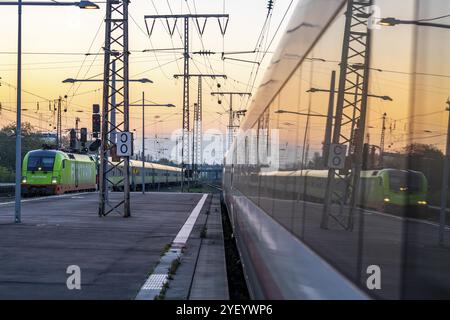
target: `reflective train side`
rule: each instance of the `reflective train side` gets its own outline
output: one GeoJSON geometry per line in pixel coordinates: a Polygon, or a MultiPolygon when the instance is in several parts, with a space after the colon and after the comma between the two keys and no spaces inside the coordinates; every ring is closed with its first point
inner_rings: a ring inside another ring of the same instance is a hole
{"type": "MultiPolygon", "coordinates": [[[[428,187],[427,180],[422,172],[407,170],[390,169],[368,170],[361,172],[361,181],[358,192],[356,196],[356,203],[358,206],[375,209],[382,211],[388,211],[408,207],[421,209],[427,205],[427,197],[428,187]]],[[[320,170],[306,169],[295,171],[272,171],[260,173],[260,179],[261,187],[278,198],[288,197],[293,197],[298,193],[302,194],[302,200],[323,203],[325,196],[326,185],[328,176],[328,170],[320,170]],[[285,185],[284,189],[280,190],[271,183],[270,179],[276,177],[280,184],[285,185]]],[[[337,181],[334,187],[334,191],[343,194],[344,192],[344,186],[337,181]]],[[[250,181],[255,181],[258,179],[250,179],[250,181]]]]}
{"type": "MultiPolygon", "coordinates": [[[[244,117],[240,120],[239,129],[225,156],[223,176],[223,195],[243,266],[246,281],[251,297],[257,299],[450,299],[450,254],[437,244],[442,234],[444,246],[450,246],[450,229],[445,227],[445,217],[441,197],[448,196],[442,189],[442,168],[446,134],[435,134],[435,127],[446,126],[447,113],[444,109],[448,93],[435,91],[436,84],[450,86],[446,79],[429,74],[450,74],[450,63],[437,57],[438,48],[445,52],[444,31],[436,28],[418,28],[404,25],[393,28],[379,26],[372,31],[372,51],[370,63],[369,93],[392,96],[389,102],[372,97],[367,102],[367,120],[365,124],[364,143],[381,147],[385,137],[385,150],[363,163],[361,168],[380,168],[376,170],[363,170],[358,181],[360,188],[356,195],[356,206],[352,209],[350,196],[340,199],[336,196],[328,207],[323,204],[326,187],[325,147],[330,97],[329,90],[333,73],[340,77],[347,4],[355,2],[342,0],[300,0],[244,117]],[[381,270],[381,288],[374,289],[367,284],[374,266],[381,270]],[[389,126],[382,122],[386,114],[392,119],[389,126]]],[[[386,17],[399,17],[412,21],[428,17],[437,17],[448,11],[448,1],[440,0],[414,1],[403,5],[386,0],[372,1],[386,17]]],[[[338,133],[350,137],[357,135],[359,123],[338,133]]],[[[349,147],[346,156],[350,164],[357,149],[349,147]]],[[[343,193],[338,181],[330,192],[343,193]]],[[[361,65],[355,64],[347,68],[361,69],[361,65]]],[[[339,104],[336,94],[334,109],[339,104]]],[[[370,1],[357,1],[366,5],[370,1]]],[[[343,137],[338,143],[346,143],[343,137]]]]}
{"type": "MultiPolygon", "coordinates": [[[[238,161],[238,152],[250,155],[257,154],[259,161],[260,149],[268,149],[271,129],[276,129],[271,120],[273,112],[271,108],[277,102],[276,98],[286,87],[290,90],[298,90],[298,84],[291,86],[286,83],[328,26],[343,8],[344,0],[316,0],[314,1],[299,1],[277,50],[273,57],[268,70],[262,81],[264,85],[257,91],[244,119],[241,123],[240,130],[226,154],[223,181],[224,200],[227,207],[239,251],[250,296],[255,299],[368,299],[367,295],[306,244],[293,232],[292,228],[301,228],[301,215],[289,214],[298,204],[296,200],[299,194],[296,189],[300,183],[296,180],[296,188],[291,187],[284,191],[290,185],[279,178],[290,174],[277,170],[267,174],[267,164],[249,165],[238,161]],[[249,130],[257,132],[256,146],[244,151],[239,150],[246,146],[239,137],[249,130]],[[276,199],[274,189],[275,185],[283,196],[276,199]],[[287,193],[293,197],[287,201],[287,193]]],[[[286,95],[286,103],[291,102],[286,95]]]]}

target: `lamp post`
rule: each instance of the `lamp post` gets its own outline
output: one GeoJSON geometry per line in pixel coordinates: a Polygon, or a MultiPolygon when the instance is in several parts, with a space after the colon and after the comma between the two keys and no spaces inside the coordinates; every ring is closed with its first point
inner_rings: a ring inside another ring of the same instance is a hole
{"type": "MultiPolygon", "coordinates": [[[[323,148],[323,152],[322,156],[323,158],[323,162],[325,165],[328,158],[328,148],[331,142],[331,132],[332,122],[334,118],[332,104],[331,106],[331,110],[328,110],[328,115],[321,114],[315,113],[307,113],[291,111],[281,110],[275,111],[275,113],[280,114],[293,114],[303,116],[305,116],[327,118],[327,122],[326,127],[323,148]]],[[[330,95],[333,96],[335,95],[330,95]]]]}
{"type": "Polygon", "coordinates": [[[146,104],[145,101],[145,94],[146,93],[142,92],[142,103],[140,104],[129,104],[130,107],[135,106],[141,106],[142,108],[142,168],[141,172],[142,186],[142,194],[145,194],[145,107],[167,107],[172,108],[176,106],[172,104],[154,104],[156,103],[146,104]]]}
{"type": "MultiPolygon", "coordinates": [[[[63,79],[62,83],[70,83],[72,84],[78,82],[103,82],[103,79],[78,79],[68,78],[64,80],[63,79]]],[[[121,82],[123,82],[123,80],[116,80],[114,75],[113,77],[112,86],[113,90],[111,98],[113,106],[114,104],[115,106],[115,100],[116,90],[115,83],[116,81],[121,82]]],[[[130,79],[127,81],[132,82],[138,82],[144,84],[148,84],[153,83],[153,81],[147,78],[143,78],[139,79],[130,79]]],[[[116,132],[115,128],[112,128],[110,135],[110,140],[115,141],[116,136],[116,132]]],[[[111,122],[114,127],[115,127],[115,109],[112,109],[111,116],[111,122]]],[[[113,60],[112,68],[115,70],[115,60],[113,60]]]]}
{"type": "Polygon", "coordinates": [[[16,150],[15,159],[16,163],[15,170],[15,223],[21,223],[21,176],[22,170],[21,165],[21,136],[22,132],[21,125],[21,106],[22,62],[22,9],[24,5],[29,6],[75,6],[81,9],[99,9],[98,5],[90,1],[68,2],[34,2],[18,0],[17,2],[8,1],[0,3],[0,6],[18,6],[18,40],[17,63],[17,90],[16,135],[16,150]]]}
{"type": "MultiPolygon", "coordinates": [[[[79,82],[102,82],[103,84],[103,79],[78,79],[68,78],[64,80],[63,79],[62,83],[71,83],[71,84],[79,82]]],[[[117,80],[115,79],[115,75],[113,72],[112,83],[112,89],[111,100],[113,105],[115,105],[116,89],[116,82],[123,82],[123,80],[117,80]]],[[[153,83],[153,81],[146,78],[143,78],[139,79],[129,79],[129,82],[137,82],[145,84],[153,83]]],[[[115,108],[111,110],[111,123],[113,127],[115,127],[116,123],[116,119],[115,108]]],[[[116,132],[115,128],[111,129],[110,137],[111,141],[115,141],[116,139],[116,132]]],[[[116,60],[112,60],[112,69],[115,70],[116,68],[116,60]]]]}

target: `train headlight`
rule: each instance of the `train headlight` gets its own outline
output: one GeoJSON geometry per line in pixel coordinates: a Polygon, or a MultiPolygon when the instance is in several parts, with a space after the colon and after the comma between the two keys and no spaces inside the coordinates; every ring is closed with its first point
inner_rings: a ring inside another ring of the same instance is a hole
{"type": "Polygon", "coordinates": [[[27,183],[27,179],[25,175],[23,178],[22,176],[22,182],[23,184],[27,183]]]}
{"type": "Polygon", "coordinates": [[[418,201],[417,203],[420,205],[427,205],[427,201],[418,201]]]}
{"type": "Polygon", "coordinates": [[[58,181],[57,177],[52,177],[51,183],[53,184],[57,184],[58,182],[58,181]]]}
{"type": "Polygon", "coordinates": [[[390,198],[384,198],[384,202],[390,202],[390,198]]]}

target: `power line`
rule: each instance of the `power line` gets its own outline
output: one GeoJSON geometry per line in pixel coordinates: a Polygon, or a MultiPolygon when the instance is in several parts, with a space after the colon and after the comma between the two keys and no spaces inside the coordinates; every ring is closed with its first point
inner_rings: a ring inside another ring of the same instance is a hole
{"type": "MultiPolygon", "coordinates": [[[[141,27],[136,21],[133,16],[129,13],[129,17],[130,17],[132,21],[144,35],[145,35],[149,42],[150,46],[153,50],[154,47],[151,38],[141,27]]],[[[165,78],[169,80],[170,78],[163,69],[159,60],[157,56],[155,51],[152,51],[158,65],[158,67],[165,78]]],[[[152,1],[153,3],[153,0],[152,1]]]]}

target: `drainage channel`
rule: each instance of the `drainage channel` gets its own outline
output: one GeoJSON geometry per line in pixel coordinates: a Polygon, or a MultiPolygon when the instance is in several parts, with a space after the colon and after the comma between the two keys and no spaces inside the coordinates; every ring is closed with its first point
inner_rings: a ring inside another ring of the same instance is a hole
{"type": "Polygon", "coordinates": [[[221,202],[222,220],[224,239],[227,272],[229,293],[230,300],[250,300],[250,298],[244,275],[243,269],[235,239],[233,235],[233,231],[226,206],[222,200],[221,202]]]}

